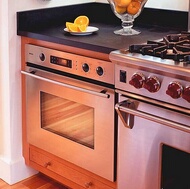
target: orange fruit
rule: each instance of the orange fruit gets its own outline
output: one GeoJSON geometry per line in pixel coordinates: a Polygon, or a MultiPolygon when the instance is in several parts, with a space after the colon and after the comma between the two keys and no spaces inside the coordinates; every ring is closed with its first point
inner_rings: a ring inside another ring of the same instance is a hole
{"type": "Polygon", "coordinates": [[[118,14],[122,14],[126,12],[126,7],[121,7],[116,5],[115,8],[115,9],[118,14]]]}
{"type": "Polygon", "coordinates": [[[87,16],[81,15],[83,16],[78,16],[74,21],[75,24],[80,25],[84,25],[88,26],[89,24],[89,18],[87,16]]]}
{"type": "Polygon", "coordinates": [[[132,0],[115,0],[115,4],[120,7],[126,7],[130,4],[132,0]]]}
{"type": "Polygon", "coordinates": [[[127,7],[127,12],[132,15],[134,15],[140,10],[141,4],[139,1],[132,1],[127,7]]]}
{"type": "Polygon", "coordinates": [[[87,28],[87,26],[85,25],[78,25],[78,30],[81,32],[85,32],[87,28]]]}
{"type": "Polygon", "coordinates": [[[66,22],[66,27],[69,31],[74,32],[85,32],[87,29],[88,24],[89,26],[89,18],[86,16],[79,16],[73,21],[75,22],[66,22]]]}
{"type": "Polygon", "coordinates": [[[72,23],[68,25],[68,30],[72,32],[79,32],[78,25],[74,23],[72,23]]]}
{"type": "Polygon", "coordinates": [[[70,22],[66,22],[66,27],[69,31],[69,25],[74,24],[70,22]]]}

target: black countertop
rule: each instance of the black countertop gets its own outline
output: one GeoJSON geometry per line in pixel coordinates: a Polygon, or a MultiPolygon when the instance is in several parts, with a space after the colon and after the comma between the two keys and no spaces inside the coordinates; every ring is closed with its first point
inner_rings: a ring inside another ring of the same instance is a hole
{"type": "Polygon", "coordinates": [[[95,3],[87,3],[89,4],[76,5],[53,8],[19,12],[17,14],[17,33],[18,35],[46,41],[90,50],[105,53],[109,53],[113,50],[127,48],[132,44],[143,43],[149,40],[153,40],[163,38],[166,34],[177,33],[182,30],[186,30],[187,17],[187,13],[181,12],[156,10],[152,9],[144,9],[142,13],[136,20],[134,24],[134,28],[140,30],[142,34],[131,36],[122,36],[114,34],[113,31],[121,27],[121,23],[119,19],[111,12],[111,8],[107,4],[95,3]],[[91,26],[99,27],[99,30],[90,35],[84,36],[77,36],[69,34],[64,31],[66,21],[73,22],[78,15],[86,15],[89,17],[91,26]],[[176,20],[180,20],[180,23],[172,22],[172,21],[176,16],[176,20]],[[152,15],[158,15],[159,13],[159,17],[155,17],[152,15]],[[168,20],[172,18],[172,20],[168,20]],[[163,17],[164,19],[160,19],[163,17]]]}

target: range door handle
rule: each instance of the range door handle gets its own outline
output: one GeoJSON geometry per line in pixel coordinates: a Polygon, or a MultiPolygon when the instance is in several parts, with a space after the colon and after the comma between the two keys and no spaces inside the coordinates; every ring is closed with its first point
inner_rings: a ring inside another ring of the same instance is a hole
{"type": "Polygon", "coordinates": [[[103,90],[99,92],[83,88],[68,84],[60,82],[50,79],[36,75],[35,74],[36,71],[31,71],[30,73],[25,71],[21,71],[21,73],[27,76],[28,76],[38,79],[42,81],[44,81],[54,84],[64,87],[65,87],[79,91],[87,93],[101,97],[105,98],[109,98],[111,96],[108,94],[106,94],[106,90],[103,90]]]}
{"type": "Polygon", "coordinates": [[[187,132],[190,132],[190,127],[187,125],[170,120],[162,117],[158,116],[145,112],[138,110],[135,109],[135,105],[134,101],[130,100],[126,100],[121,102],[120,102],[115,105],[115,108],[121,120],[125,127],[132,129],[134,125],[134,116],[140,117],[163,125],[166,126],[187,132]]]}

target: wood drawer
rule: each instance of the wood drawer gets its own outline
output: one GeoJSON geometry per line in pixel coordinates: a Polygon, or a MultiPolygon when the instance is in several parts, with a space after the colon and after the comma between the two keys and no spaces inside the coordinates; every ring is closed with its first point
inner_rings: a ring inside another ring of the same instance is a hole
{"type": "Polygon", "coordinates": [[[94,189],[113,189],[113,188],[101,182],[96,179],[82,173],[64,164],[37,151],[33,149],[30,149],[30,161],[32,161],[45,168],[67,179],[85,188],[94,189]]]}

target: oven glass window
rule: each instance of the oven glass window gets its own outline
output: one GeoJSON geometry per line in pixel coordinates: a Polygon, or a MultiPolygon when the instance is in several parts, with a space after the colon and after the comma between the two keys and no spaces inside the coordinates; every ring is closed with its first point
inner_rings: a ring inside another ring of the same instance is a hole
{"type": "Polygon", "coordinates": [[[42,91],[40,95],[41,113],[41,127],[44,129],[71,140],[84,145],[91,148],[94,148],[94,108],[66,99],[53,95],[43,92],[42,91]]]}
{"type": "Polygon", "coordinates": [[[163,145],[162,152],[162,175],[161,179],[162,187],[164,189],[190,189],[190,176],[189,178],[190,172],[190,154],[186,152],[180,150],[166,145],[163,145]]]}

